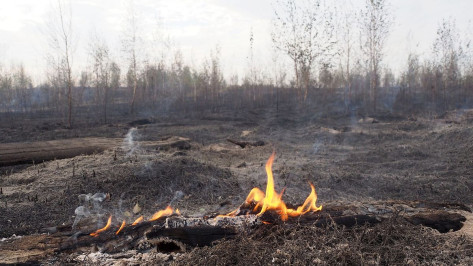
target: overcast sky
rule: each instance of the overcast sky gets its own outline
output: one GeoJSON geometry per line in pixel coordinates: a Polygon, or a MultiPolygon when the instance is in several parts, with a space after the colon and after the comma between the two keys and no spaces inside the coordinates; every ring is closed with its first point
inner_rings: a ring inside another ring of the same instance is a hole
{"type": "MultiPolygon", "coordinates": [[[[160,39],[164,36],[169,36],[172,41],[172,50],[181,50],[187,63],[199,67],[204,59],[217,44],[221,49],[221,57],[226,77],[235,73],[243,74],[249,49],[249,31],[253,29],[255,40],[255,54],[260,68],[270,69],[273,55],[270,37],[272,13],[272,0],[134,0],[135,5],[143,38],[149,41],[160,39]]],[[[391,7],[396,20],[386,50],[386,62],[397,72],[405,63],[408,49],[415,51],[426,57],[429,56],[437,27],[442,18],[454,18],[460,31],[471,36],[472,28],[468,26],[473,8],[473,0],[391,0],[391,7]]],[[[45,55],[48,45],[45,35],[52,8],[55,2],[51,0],[0,0],[0,64],[7,67],[13,64],[23,63],[36,82],[43,80],[45,64],[45,55]]],[[[94,31],[106,40],[116,58],[122,58],[120,41],[129,4],[126,0],[71,0],[74,32],[76,37],[74,62],[75,70],[82,69],[88,64],[87,48],[94,31]]],[[[356,8],[360,7],[364,0],[352,0],[356,8]]],[[[326,0],[339,2],[345,0],[326,0]]]]}

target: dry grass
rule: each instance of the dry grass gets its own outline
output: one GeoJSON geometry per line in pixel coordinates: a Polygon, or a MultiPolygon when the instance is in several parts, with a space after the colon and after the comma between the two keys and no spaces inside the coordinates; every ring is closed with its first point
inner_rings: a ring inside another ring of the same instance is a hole
{"type": "Polygon", "coordinates": [[[301,225],[263,226],[259,228],[250,230],[234,239],[220,242],[211,247],[197,248],[173,263],[176,265],[271,265],[275,264],[300,265],[326,264],[331,265],[398,265],[439,264],[456,265],[460,264],[469,265],[473,264],[473,242],[464,237],[441,235],[431,229],[406,223],[403,219],[394,218],[372,227],[364,226],[347,229],[335,225],[331,225],[326,228],[319,228],[308,225],[301,225]]]}

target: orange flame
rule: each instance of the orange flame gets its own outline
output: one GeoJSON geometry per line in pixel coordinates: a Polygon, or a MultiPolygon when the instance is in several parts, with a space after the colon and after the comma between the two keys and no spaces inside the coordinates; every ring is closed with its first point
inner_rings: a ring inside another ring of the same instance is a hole
{"type": "Polygon", "coordinates": [[[306,199],[303,205],[299,206],[296,210],[288,209],[288,214],[293,217],[294,216],[298,216],[306,213],[312,211],[314,212],[322,210],[322,206],[317,207],[316,204],[317,200],[317,196],[314,185],[310,183],[309,184],[311,187],[311,192],[309,196],[306,199]]]}
{"type": "MultiPolygon", "coordinates": [[[[317,197],[314,185],[310,183],[309,184],[311,188],[311,192],[303,204],[296,209],[288,208],[282,199],[284,189],[279,193],[276,192],[274,188],[274,180],[272,170],[272,166],[275,156],[274,151],[268,160],[265,167],[267,175],[267,179],[266,194],[258,188],[253,188],[250,192],[246,199],[246,204],[257,203],[252,211],[256,212],[260,208],[261,208],[258,214],[260,216],[267,211],[272,210],[276,211],[280,215],[282,220],[285,221],[290,217],[294,217],[302,215],[311,211],[315,212],[322,210],[322,206],[316,207],[317,197]]],[[[234,216],[238,213],[238,209],[226,215],[218,215],[221,216],[234,216]]]]}
{"type": "Polygon", "coordinates": [[[125,226],[126,225],[126,221],[124,219],[120,227],[116,233],[115,234],[117,235],[121,232],[119,231],[123,231],[122,230],[125,226]]]}
{"type": "Polygon", "coordinates": [[[180,216],[181,214],[179,209],[176,209],[175,213],[180,216]]]}
{"type": "MultiPolygon", "coordinates": [[[[276,210],[280,215],[282,220],[285,221],[288,219],[287,208],[285,203],[281,200],[283,192],[279,194],[275,191],[274,186],[274,180],[272,170],[272,166],[275,156],[274,152],[268,160],[265,167],[267,175],[267,183],[265,196],[263,200],[263,205],[259,214],[257,215],[261,215],[268,210],[276,210]]],[[[260,200],[257,205],[262,204],[260,200]]]]}
{"type": "Polygon", "coordinates": [[[96,231],[90,234],[92,236],[97,237],[100,233],[105,231],[109,229],[111,225],[112,216],[111,215],[108,219],[107,223],[104,228],[99,229],[96,231]]]}
{"type": "Polygon", "coordinates": [[[143,219],[143,216],[141,216],[135,220],[132,224],[132,226],[134,226],[143,221],[144,217],[143,219]]]}
{"type": "Polygon", "coordinates": [[[173,214],[173,210],[169,205],[163,210],[161,210],[155,213],[149,221],[153,221],[157,220],[162,217],[167,216],[169,216],[173,214]]]}
{"type": "Polygon", "coordinates": [[[255,207],[254,206],[254,211],[256,211],[260,206],[261,208],[261,203],[265,197],[265,193],[258,188],[253,188],[250,192],[246,199],[246,203],[251,204],[249,203],[255,202],[257,203],[255,207]]]}

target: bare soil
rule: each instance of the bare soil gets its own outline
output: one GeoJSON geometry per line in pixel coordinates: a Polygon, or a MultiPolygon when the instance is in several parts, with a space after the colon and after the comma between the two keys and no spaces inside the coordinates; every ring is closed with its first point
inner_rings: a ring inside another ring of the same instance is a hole
{"type": "MultiPolygon", "coordinates": [[[[452,112],[441,118],[406,117],[389,114],[368,118],[351,114],[315,115],[291,108],[282,108],[277,113],[274,109],[256,110],[240,113],[206,114],[198,118],[150,118],[148,123],[136,126],[129,137],[132,119],[103,126],[81,126],[72,130],[41,120],[30,121],[26,124],[1,125],[1,143],[89,137],[123,138],[123,143],[119,147],[99,153],[29,165],[0,168],[0,237],[41,233],[48,227],[72,223],[75,218],[74,210],[80,205],[79,194],[103,192],[110,195],[100,208],[103,213],[130,220],[141,215],[148,216],[170,204],[184,215],[197,216],[228,212],[240,205],[253,186],[264,188],[266,184],[265,163],[272,152],[277,152],[273,168],[277,190],[285,188],[284,197],[285,202],[300,203],[310,192],[309,181],[315,184],[320,204],[331,202],[368,204],[382,200],[416,200],[447,203],[461,203],[471,208],[473,204],[473,156],[473,112],[452,112]],[[163,147],[152,143],[168,139],[173,136],[187,138],[190,146],[163,147]],[[227,141],[227,138],[250,142],[263,141],[266,145],[241,147],[227,141]],[[132,211],[138,204],[140,211],[132,211]]],[[[318,264],[322,263],[365,264],[471,263],[473,256],[472,232],[441,234],[419,226],[408,225],[394,219],[371,228],[361,226],[350,230],[336,227],[321,229],[308,226],[290,227],[272,226],[206,247],[173,257],[167,256],[156,258],[153,262],[184,264],[318,264]]],[[[86,219],[82,223],[92,222],[86,219]]]]}

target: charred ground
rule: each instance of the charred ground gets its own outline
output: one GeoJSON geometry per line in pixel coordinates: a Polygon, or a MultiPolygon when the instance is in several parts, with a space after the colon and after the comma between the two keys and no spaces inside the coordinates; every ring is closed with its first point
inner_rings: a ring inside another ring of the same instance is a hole
{"type": "MultiPolygon", "coordinates": [[[[142,210],[139,214],[149,215],[171,203],[186,215],[204,215],[231,211],[241,203],[250,189],[256,186],[264,189],[266,181],[264,163],[274,149],[278,153],[273,167],[277,190],[286,187],[284,198],[286,202],[299,203],[310,193],[308,181],[315,183],[320,203],[333,202],[347,203],[360,202],[366,204],[381,200],[419,200],[433,202],[462,203],[471,208],[473,201],[472,190],[473,112],[451,112],[439,117],[388,115],[368,116],[341,113],[328,115],[281,107],[277,112],[273,109],[257,109],[238,113],[232,112],[208,113],[198,117],[178,118],[172,117],[148,118],[148,122],[137,126],[134,142],[138,149],[131,153],[125,145],[97,154],[1,169],[0,222],[0,237],[38,233],[49,227],[73,222],[75,209],[79,204],[78,195],[99,192],[109,193],[112,197],[103,204],[103,209],[111,213],[130,212],[138,202],[142,210]],[[164,140],[170,136],[181,136],[189,139],[190,149],[171,148],[162,149],[147,145],[146,142],[164,140]],[[242,148],[227,141],[227,138],[250,141],[263,141],[265,146],[242,148]],[[182,190],[183,196],[177,199],[174,194],[182,190]]],[[[232,263],[391,263],[424,262],[467,263],[472,257],[471,239],[438,234],[432,231],[392,220],[371,228],[363,227],[352,229],[333,227],[322,230],[308,226],[276,227],[254,232],[179,256],[177,263],[186,264],[192,262],[206,264],[210,261],[223,264],[232,263]],[[228,251],[235,246],[236,253],[228,251]],[[261,257],[256,258],[259,251],[263,252],[261,257]],[[259,249],[265,242],[267,247],[259,249]]],[[[131,127],[129,123],[137,118],[129,118],[125,121],[116,121],[104,126],[90,125],[71,130],[38,119],[26,124],[14,123],[0,129],[7,138],[3,142],[20,142],[28,140],[32,129],[36,140],[92,136],[125,138],[131,127]]]]}

